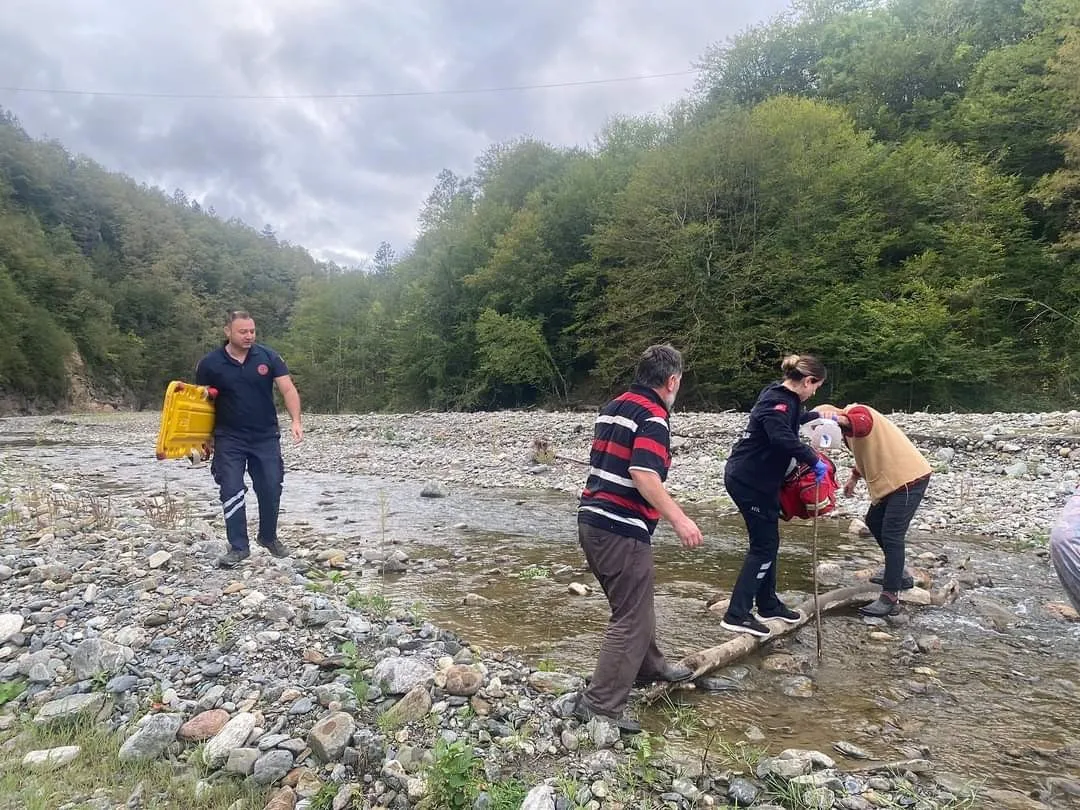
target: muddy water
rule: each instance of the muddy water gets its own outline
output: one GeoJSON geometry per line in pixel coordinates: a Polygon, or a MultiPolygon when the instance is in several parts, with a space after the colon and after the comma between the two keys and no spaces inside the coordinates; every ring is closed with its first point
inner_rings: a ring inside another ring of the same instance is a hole
{"type": "MultiPolygon", "coordinates": [[[[925,757],[939,770],[1001,787],[1036,790],[1047,776],[1079,777],[1078,764],[1048,761],[1030,749],[1054,749],[1080,738],[1080,629],[1045,617],[1040,606],[1063,598],[1048,563],[1031,552],[1011,553],[977,538],[916,539],[911,553],[930,550],[992,577],[995,586],[966,594],[954,606],[910,610],[907,626],[869,628],[852,609],[825,618],[822,663],[816,663],[814,627],[769,646],[764,655],[781,649],[803,658],[814,688],[810,696],[786,696],[782,686],[793,674],[768,671],[757,656],[733,667],[739,689],[719,693],[683,692],[693,721],[683,724],[670,707],[640,709],[645,725],[688,753],[701,751],[709,725],[731,740],[742,740],[750,726],[759,728],[770,751],[793,746],[829,750],[836,740],[853,741],[877,759],[925,757]],[[991,630],[976,599],[990,599],[1014,613],[1016,624],[991,630]],[[896,661],[907,638],[939,637],[942,648],[896,661]],[[875,643],[868,634],[886,628],[894,640],[875,643]]],[[[283,534],[316,531],[331,545],[356,550],[389,542],[400,544],[424,572],[368,579],[367,585],[402,605],[420,602],[432,621],[456,630],[485,651],[510,650],[537,665],[588,673],[608,615],[603,595],[572,597],[565,583],[543,575],[561,564],[578,569],[572,578],[591,584],[576,542],[573,498],[563,493],[452,490],[445,499],[419,498],[420,482],[408,485],[357,476],[298,473],[288,475],[283,502],[283,534]],[[468,591],[490,598],[493,604],[473,608],[461,605],[468,591]]],[[[702,509],[694,515],[708,536],[703,548],[686,552],[663,527],[656,538],[658,636],[662,647],[672,658],[731,638],[705,608],[708,598],[733,583],[743,548],[742,526],[731,516],[702,509]]],[[[23,456],[53,481],[75,476],[99,485],[103,492],[185,492],[194,515],[217,516],[216,494],[208,470],[176,462],[161,463],[128,448],[35,444],[25,447],[10,435],[2,450],[9,458],[23,456]]],[[[791,602],[811,589],[810,531],[804,526],[784,526],[779,586],[791,602]]],[[[818,539],[820,559],[853,568],[868,564],[860,555],[871,547],[842,533],[835,523],[823,520],[818,539]]]]}

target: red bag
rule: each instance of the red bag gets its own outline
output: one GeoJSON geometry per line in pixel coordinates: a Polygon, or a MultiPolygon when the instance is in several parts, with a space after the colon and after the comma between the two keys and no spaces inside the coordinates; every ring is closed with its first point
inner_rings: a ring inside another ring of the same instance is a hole
{"type": "Polygon", "coordinates": [[[816,513],[819,517],[834,511],[839,486],[836,477],[836,468],[832,461],[821,452],[817,452],[818,457],[826,464],[829,470],[820,483],[817,483],[813,467],[805,464],[799,464],[786,478],[781,488],[780,497],[781,517],[786,521],[793,518],[812,519],[816,513]]]}

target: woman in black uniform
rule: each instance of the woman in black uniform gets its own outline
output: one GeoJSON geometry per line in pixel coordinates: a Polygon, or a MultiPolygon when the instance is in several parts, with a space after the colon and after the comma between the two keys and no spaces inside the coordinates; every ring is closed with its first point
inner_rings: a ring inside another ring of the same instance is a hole
{"type": "Polygon", "coordinates": [[[776,567],[779,548],[780,490],[792,460],[814,467],[818,482],[824,478],[828,469],[811,447],[800,440],[799,425],[820,417],[816,411],[803,412],[802,403],[814,395],[826,378],[825,366],[815,357],[808,355],[790,355],[782,361],[783,379],[762,390],[751,412],[746,430],[734,447],[725,467],[725,486],[746,522],[749,538],[749,548],[721,626],[728,630],[763,637],[771,632],[759,619],[778,618],[790,623],[798,622],[800,614],[787,608],[776,595],[776,567]],[[751,612],[756,601],[757,619],[751,612]]]}

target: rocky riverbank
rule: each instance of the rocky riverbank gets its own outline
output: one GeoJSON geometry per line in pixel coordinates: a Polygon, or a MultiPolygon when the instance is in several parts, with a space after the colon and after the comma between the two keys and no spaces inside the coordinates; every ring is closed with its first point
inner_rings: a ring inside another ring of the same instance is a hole
{"type": "MultiPolygon", "coordinates": [[[[315,441],[299,465],[306,468],[369,473],[379,476],[425,478],[484,486],[546,487],[574,493],[581,488],[592,430],[592,415],[577,413],[499,413],[458,415],[432,414],[325,418],[314,423],[315,441]],[[542,444],[538,453],[531,448],[538,439],[542,444]]],[[[937,474],[917,519],[920,531],[979,534],[1024,540],[1045,538],[1057,509],[1080,480],[1080,412],[1067,413],[962,415],[917,413],[894,417],[930,460],[937,474]]],[[[745,424],[745,413],[702,414],[692,413],[673,417],[673,466],[668,486],[688,502],[727,501],[723,485],[723,461],[745,424]]],[[[865,486],[857,498],[842,503],[834,518],[843,519],[866,512],[865,486]]],[[[833,453],[845,480],[851,455],[843,451],[833,453]]]]}
{"type": "MultiPolygon", "coordinates": [[[[307,438],[301,448],[285,447],[289,470],[365,474],[398,481],[432,481],[443,487],[458,486],[540,488],[576,493],[583,483],[591,435],[592,413],[519,411],[463,414],[434,413],[315,416],[306,419],[307,438]]],[[[1044,541],[1058,509],[1080,480],[1080,411],[1034,414],[898,414],[893,417],[931,461],[936,474],[917,519],[919,531],[985,535],[1027,541],[1044,541]]],[[[673,418],[673,465],[668,487],[686,502],[727,501],[723,485],[723,462],[746,421],[745,413],[676,413],[673,418]]],[[[0,437],[18,435],[38,441],[84,441],[151,450],[157,430],[156,414],[117,414],[69,418],[28,417],[0,421],[0,437]]],[[[865,486],[857,497],[840,503],[835,520],[861,515],[867,506],[865,486]]],[[[833,452],[844,479],[852,457],[845,451],[833,452]]]]}
{"type": "MultiPolygon", "coordinates": [[[[955,808],[976,806],[964,781],[937,773],[922,756],[852,765],[868,752],[842,739],[833,751],[768,750],[767,741],[717,740],[706,750],[670,755],[653,735],[625,738],[600,720],[583,726],[569,715],[581,674],[539,670],[509,656],[487,653],[425,621],[421,611],[383,596],[383,576],[413,564],[408,549],[384,543],[344,549],[304,525],[287,525],[285,538],[299,553],[281,562],[259,552],[234,573],[211,567],[221,548],[220,522],[182,491],[162,492],[135,484],[109,491],[74,467],[66,477],[37,469],[26,446],[2,457],[3,542],[0,556],[0,807],[105,808],[123,807],[336,808],[678,808],[724,806],[848,808],[894,807],[955,808]]],[[[364,473],[451,489],[459,485],[578,488],[588,445],[589,418],[584,414],[514,414],[315,417],[303,447],[286,449],[290,469],[364,473]]],[[[928,527],[951,531],[967,516],[964,528],[1026,538],[1048,528],[1055,503],[1077,468],[1072,416],[955,417],[947,432],[940,417],[913,416],[905,425],[939,466],[939,495],[922,516],[928,527]],[[1026,473],[1002,471],[1020,459],[1030,466],[1026,473]]],[[[680,441],[671,480],[688,500],[716,498],[723,455],[742,417],[690,414],[675,422],[680,441]]],[[[151,447],[156,424],[145,416],[0,421],[0,440],[21,444],[64,442],[151,447]]],[[[1015,791],[989,791],[984,806],[1038,808],[1046,805],[1015,791]]]]}

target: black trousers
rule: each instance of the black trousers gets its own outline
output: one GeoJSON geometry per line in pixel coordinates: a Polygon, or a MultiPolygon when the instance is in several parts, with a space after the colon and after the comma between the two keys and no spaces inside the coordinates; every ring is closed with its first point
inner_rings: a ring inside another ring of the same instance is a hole
{"type": "Polygon", "coordinates": [[[727,613],[731,619],[740,620],[750,617],[755,601],[759,610],[772,611],[781,604],[776,592],[778,551],[780,546],[779,527],[779,491],[770,496],[748,486],[729,475],[725,475],[725,487],[737,506],[747,526],[749,546],[742,568],[736,580],[727,613]]]}
{"type": "Polygon", "coordinates": [[[865,517],[865,523],[885,555],[885,570],[882,589],[894,593],[900,592],[905,564],[905,540],[907,531],[928,487],[929,477],[903,486],[871,505],[865,517]]]}

